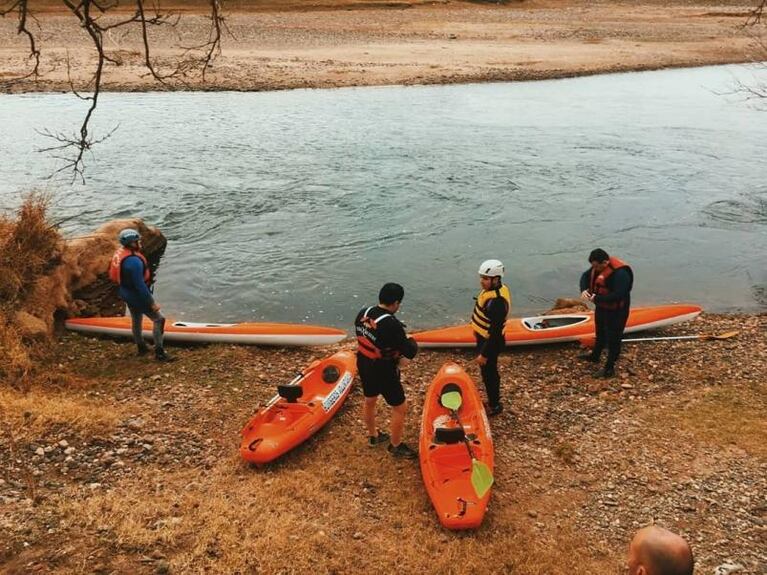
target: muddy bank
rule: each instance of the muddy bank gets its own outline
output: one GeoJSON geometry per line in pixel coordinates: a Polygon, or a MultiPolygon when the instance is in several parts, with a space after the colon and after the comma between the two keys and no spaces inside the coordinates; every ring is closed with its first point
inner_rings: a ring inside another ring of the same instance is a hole
{"type": "MultiPolygon", "coordinates": [[[[764,573],[767,442],[765,373],[767,369],[767,315],[704,315],[698,320],[662,331],[664,336],[741,330],[737,338],[720,341],[679,341],[627,345],[617,380],[596,380],[576,359],[577,345],[510,350],[501,358],[502,390],[509,409],[492,421],[496,454],[496,483],[483,527],[474,534],[454,534],[440,529],[414,462],[393,461],[387,453],[366,447],[361,417],[362,395],[358,385],[338,415],[320,434],[275,464],[258,470],[242,463],[237,453],[240,429],[251,413],[273,395],[276,383],[290,380],[298,367],[349,344],[325,348],[293,349],[217,346],[172,349],[179,360],[167,366],[132,357],[132,343],[67,335],[56,342],[45,368],[58,375],[60,385],[34,386],[27,394],[0,390],[0,423],[7,432],[0,437],[0,524],[7,535],[0,543],[0,570],[11,573],[80,571],[113,573],[334,571],[480,572],[534,574],[617,573],[631,533],[651,520],[683,534],[693,545],[701,575],[730,560],[743,566],[742,574],[764,573]]],[[[459,361],[475,379],[479,377],[470,352],[423,352],[403,375],[412,406],[405,439],[415,444],[423,393],[444,360],[459,361]]]]}
{"type": "MultiPolygon", "coordinates": [[[[400,84],[436,84],[539,79],[622,71],[743,62],[761,58],[742,26],[753,3],[746,0],[673,2],[645,1],[592,2],[582,1],[555,2],[539,0],[498,4],[475,2],[388,2],[331,0],[309,4],[292,1],[260,3],[245,2],[228,4],[227,23],[233,35],[225,38],[222,52],[203,82],[198,78],[160,84],[149,79],[143,66],[142,39],[137,29],[110,32],[104,46],[119,64],[107,64],[104,75],[104,90],[131,91],[179,89],[212,90],[264,90],[400,84]]],[[[0,19],[0,89],[11,92],[69,90],[68,63],[74,85],[83,89],[91,77],[94,61],[88,37],[71,15],[52,8],[58,5],[47,1],[38,10],[42,76],[38,80],[9,85],[8,80],[24,75],[29,65],[27,38],[16,34],[14,18],[0,19]]],[[[151,30],[152,53],[160,72],[170,70],[185,46],[199,45],[207,39],[208,22],[199,3],[183,6],[183,17],[176,28],[160,27],[151,30]]]]}

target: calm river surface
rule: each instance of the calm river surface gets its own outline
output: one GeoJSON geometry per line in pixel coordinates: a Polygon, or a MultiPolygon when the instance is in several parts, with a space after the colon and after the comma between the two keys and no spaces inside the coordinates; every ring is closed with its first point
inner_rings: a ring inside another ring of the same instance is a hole
{"type": "Polygon", "coordinates": [[[119,129],[89,157],[85,185],[64,178],[45,180],[58,164],[34,150],[48,143],[36,130],[76,130],[85,105],[70,94],[0,95],[0,207],[14,207],[23,191],[41,189],[56,192],[54,214],[68,236],[85,234],[108,219],[138,216],[159,227],[170,240],[155,292],[168,315],[199,321],[302,321],[348,327],[361,305],[374,303],[381,283],[398,280],[407,289],[401,316],[411,329],[465,321],[477,288],[477,264],[490,257],[506,262],[516,315],[544,309],[558,296],[576,296],[578,279],[591,249],[598,246],[631,262],[636,272],[635,305],[685,301],[701,303],[708,311],[758,311],[767,309],[767,111],[730,94],[735,80],[767,75],[735,65],[535,82],[454,86],[366,88],[255,93],[182,93],[104,94],[93,125],[101,135],[119,123],[119,129]]]}

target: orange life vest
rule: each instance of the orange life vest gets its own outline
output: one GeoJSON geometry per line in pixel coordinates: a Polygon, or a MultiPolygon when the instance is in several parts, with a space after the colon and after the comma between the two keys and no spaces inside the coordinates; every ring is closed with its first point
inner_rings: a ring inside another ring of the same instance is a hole
{"type": "Polygon", "coordinates": [[[370,317],[371,311],[380,310],[385,312],[382,308],[375,306],[371,306],[365,310],[360,319],[355,322],[355,332],[357,337],[358,347],[358,352],[367,358],[376,360],[387,359],[396,359],[400,355],[398,351],[387,348],[381,348],[378,344],[378,338],[377,327],[380,322],[386,318],[391,317],[396,320],[392,314],[388,313],[383,313],[375,317],[370,317]]]}
{"type": "Polygon", "coordinates": [[[114,254],[110,262],[108,273],[110,280],[119,286],[121,283],[121,267],[123,262],[127,257],[136,256],[140,258],[143,263],[143,278],[146,284],[149,285],[151,281],[151,275],[148,263],[144,255],[137,251],[133,251],[125,247],[121,247],[114,254]]]}
{"type": "MultiPolygon", "coordinates": [[[[607,267],[598,274],[592,268],[590,280],[590,290],[592,294],[599,295],[608,295],[610,291],[606,284],[608,278],[617,270],[622,268],[626,268],[631,272],[630,266],[625,262],[616,257],[610,257],[607,267]]],[[[625,307],[626,301],[622,300],[608,303],[599,303],[598,306],[605,309],[620,309],[625,307]]]]}

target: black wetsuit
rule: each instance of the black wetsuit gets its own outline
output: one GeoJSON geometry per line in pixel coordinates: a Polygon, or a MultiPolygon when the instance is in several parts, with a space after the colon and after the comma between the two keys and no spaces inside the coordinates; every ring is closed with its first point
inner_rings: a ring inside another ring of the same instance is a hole
{"type": "Polygon", "coordinates": [[[508,306],[503,298],[498,297],[489,300],[484,309],[485,315],[490,319],[489,336],[485,338],[475,332],[477,354],[487,358],[486,364],[480,367],[482,378],[486,389],[489,406],[494,407],[500,405],[500,376],[497,365],[498,357],[505,347],[505,340],[503,332],[508,312],[508,306]]]}
{"type": "MultiPolygon", "coordinates": [[[[630,308],[630,293],[633,286],[633,271],[628,267],[621,267],[612,272],[605,281],[605,286],[609,292],[608,294],[594,296],[595,312],[595,329],[596,341],[591,355],[598,360],[603,350],[607,347],[608,353],[605,369],[613,369],[621,351],[621,343],[630,308]]],[[[580,282],[581,291],[590,290],[590,286],[592,270],[588,269],[581,277],[580,282]]]]}

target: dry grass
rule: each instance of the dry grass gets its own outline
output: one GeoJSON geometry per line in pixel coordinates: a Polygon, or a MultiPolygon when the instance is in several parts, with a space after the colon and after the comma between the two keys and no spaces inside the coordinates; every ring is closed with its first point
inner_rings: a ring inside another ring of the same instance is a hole
{"type": "Polygon", "coordinates": [[[29,346],[22,340],[20,332],[14,324],[14,316],[37,281],[59,261],[61,254],[61,238],[58,232],[47,220],[48,197],[32,193],[24,201],[14,216],[0,216],[0,253],[4,256],[0,260],[0,382],[4,379],[14,384],[26,380],[33,367],[29,346]]]}
{"type": "Polygon", "coordinates": [[[733,446],[743,450],[756,457],[767,457],[767,387],[763,386],[733,386],[725,388],[711,388],[691,399],[683,408],[663,409],[656,415],[659,419],[671,422],[690,435],[700,444],[727,447],[733,446]]]}
{"type": "Polygon", "coordinates": [[[48,429],[65,427],[86,436],[98,435],[109,431],[117,425],[121,415],[117,408],[110,407],[101,402],[69,397],[40,390],[34,390],[24,394],[13,390],[0,389],[0,425],[11,432],[17,439],[25,437],[37,439],[43,437],[48,429]]]}
{"type": "MultiPolygon", "coordinates": [[[[554,540],[514,521],[508,509],[498,508],[480,535],[447,533],[436,524],[426,495],[413,497],[413,482],[418,481],[416,466],[403,466],[399,472],[408,478],[398,485],[388,482],[378,493],[366,494],[350,479],[360,471],[355,469],[348,473],[331,464],[324,466],[307,462],[274,472],[248,469],[233,455],[205,474],[191,469],[158,477],[151,473],[132,479],[110,491],[84,500],[72,500],[67,515],[70,522],[94,532],[109,530],[108,536],[118,553],[130,551],[148,555],[172,556],[171,572],[270,573],[341,573],[370,571],[424,573],[504,572],[561,574],[614,572],[614,563],[594,555],[594,550],[583,545],[565,526],[554,540]]],[[[387,457],[380,464],[391,465],[387,457]]]]}

